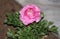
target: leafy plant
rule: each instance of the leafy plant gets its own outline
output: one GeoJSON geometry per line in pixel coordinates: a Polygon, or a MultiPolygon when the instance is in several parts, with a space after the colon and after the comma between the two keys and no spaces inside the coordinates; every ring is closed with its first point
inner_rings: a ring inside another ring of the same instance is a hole
{"type": "Polygon", "coordinates": [[[6,19],[7,18],[4,23],[8,25],[12,25],[14,27],[15,31],[14,33],[12,30],[13,29],[8,28],[7,35],[7,39],[9,38],[14,39],[43,39],[41,38],[45,35],[48,35],[50,31],[51,32],[57,33],[57,27],[53,25],[53,23],[44,19],[44,15],[41,11],[41,15],[42,19],[37,23],[35,22],[26,26],[19,20],[19,12],[14,12],[16,13],[12,12],[14,13],[8,14],[6,15],[6,19]]]}

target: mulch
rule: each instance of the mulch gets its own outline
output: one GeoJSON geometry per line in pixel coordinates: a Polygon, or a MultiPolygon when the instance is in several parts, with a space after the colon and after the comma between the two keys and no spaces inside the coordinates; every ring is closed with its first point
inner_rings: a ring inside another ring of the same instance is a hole
{"type": "MultiPolygon", "coordinates": [[[[0,0],[0,39],[5,39],[8,26],[3,24],[4,21],[6,17],[5,18],[6,13],[13,11],[17,11],[23,7],[21,6],[23,5],[19,4],[13,0],[0,0]]],[[[48,38],[45,39],[58,39],[58,38],[51,34],[50,35],[48,38]]]]}

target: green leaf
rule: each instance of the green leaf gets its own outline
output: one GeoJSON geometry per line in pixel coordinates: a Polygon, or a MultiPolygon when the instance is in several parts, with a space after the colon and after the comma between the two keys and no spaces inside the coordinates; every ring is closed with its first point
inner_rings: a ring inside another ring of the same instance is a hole
{"type": "Polygon", "coordinates": [[[5,23],[9,25],[13,25],[15,27],[19,27],[17,26],[23,27],[23,23],[19,20],[19,12],[14,12],[16,13],[12,12],[11,13],[6,15],[7,20],[6,18],[5,23]]]}
{"type": "Polygon", "coordinates": [[[49,21],[48,24],[48,26],[53,25],[53,22],[49,21]]]}
{"type": "Polygon", "coordinates": [[[15,39],[15,34],[9,27],[8,29],[7,36],[11,38],[15,39]]]}
{"type": "Polygon", "coordinates": [[[40,14],[43,19],[44,17],[44,13],[42,11],[40,14]]]}
{"type": "Polygon", "coordinates": [[[57,28],[54,24],[49,30],[56,33],[57,32],[57,28]]]}

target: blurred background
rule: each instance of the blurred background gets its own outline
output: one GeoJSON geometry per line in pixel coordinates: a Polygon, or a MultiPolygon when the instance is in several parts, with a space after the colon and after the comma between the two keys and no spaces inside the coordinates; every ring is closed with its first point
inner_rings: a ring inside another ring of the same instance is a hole
{"type": "MultiPolygon", "coordinates": [[[[58,28],[59,36],[60,38],[60,0],[0,0],[0,39],[6,39],[4,37],[6,36],[7,26],[8,25],[3,25],[4,20],[5,18],[5,14],[12,11],[17,11],[27,4],[34,4],[38,6],[41,10],[42,11],[43,11],[45,15],[45,20],[46,18],[49,22],[50,21],[54,22],[54,26],[55,24],[58,28]]],[[[50,39],[59,39],[55,37],[57,37],[57,34],[54,38],[54,35],[50,34],[50,39]],[[52,36],[53,36],[53,37],[52,38],[52,36]]],[[[48,37],[48,39],[49,39],[49,38],[48,37]]]]}

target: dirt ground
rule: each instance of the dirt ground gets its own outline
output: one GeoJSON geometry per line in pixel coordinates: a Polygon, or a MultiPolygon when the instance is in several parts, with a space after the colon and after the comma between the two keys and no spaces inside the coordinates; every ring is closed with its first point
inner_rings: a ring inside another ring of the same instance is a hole
{"type": "Polygon", "coordinates": [[[19,10],[22,6],[16,3],[15,1],[11,0],[0,0],[0,39],[4,39],[6,34],[7,29],[7,25],[4,25],[3,23],[5,19],[5,14],[9,12],[19,10]]]}
{"type": "MultiPolygon", "coordinates": [[[[3,23],[5,19],[5,14],[9,12],[18,10],[22,8],[22,6],[14,1],[15,0],[0,0],[0,39],[5,39],[6,34],[8,26],[3,24],[3,23]]],[[[51,34],[50,35],[48,39],[58,39],[58,38],[51,34]]]]}

